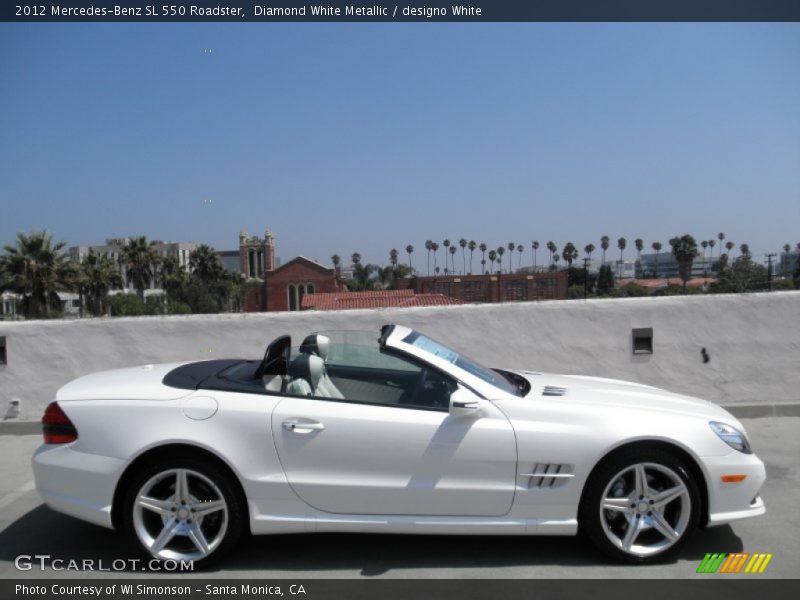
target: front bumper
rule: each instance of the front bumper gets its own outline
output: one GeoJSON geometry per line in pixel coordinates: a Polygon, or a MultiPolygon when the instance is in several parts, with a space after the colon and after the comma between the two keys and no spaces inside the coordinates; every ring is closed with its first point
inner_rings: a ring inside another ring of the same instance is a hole
{"type": "Polygon", "coordinates": [[[702,459],[706,472],[709,502],[708,513],[708,526],[721,525],[732,521],[761,515],[766,512],[765,505],[759,494],[766,479],[766,470],[762,461],[753,454],[743,454],[733,450],[730,454],[724,456],[706,457],[702,459]],[[722,475],[746,475],[742,482],[726,483],[722,481],[722,475]]]}

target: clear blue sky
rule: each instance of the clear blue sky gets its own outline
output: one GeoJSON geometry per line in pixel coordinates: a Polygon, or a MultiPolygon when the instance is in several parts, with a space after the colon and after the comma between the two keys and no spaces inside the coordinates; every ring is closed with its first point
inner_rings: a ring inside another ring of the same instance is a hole
{"type": "Polygon", "coordinates": [[[282,260],[301,254],[327,262],[334,252],[346,257],[358,250],[370,262],[386,262],[389,248],[415,244],[415,266],[425,265],[424,241],[466,238],[490,244],[525,243],[527,258],[531,240],[599,244],[600,235],[626,236],[631,257],[634,237],[643,237],[647,245],[687,231],[704,240],[723,230],[736,244],[747,241],[758,255],[800,241],[800,24],[435,24],[77,24],[0,25],[0,242],[9,243],[18,231],[46,228],[71,244],[100,244],[106,237],[142,234],[155,239],[206,242],[220,249],[236,249],[238,231],[274,231],[282,260]]]}

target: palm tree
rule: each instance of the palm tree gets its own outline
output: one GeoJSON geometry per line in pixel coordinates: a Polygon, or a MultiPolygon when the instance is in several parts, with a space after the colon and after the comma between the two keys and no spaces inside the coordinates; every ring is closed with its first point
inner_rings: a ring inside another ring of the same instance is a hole
{"type": "Polygon", "coordinates": [[[706,271],[705,254],[708,247],[708,241],[704,239],[701,243],[702,251],[702,255],[704,270],[704,276],[708,275],[707,274],[706,271]]]}
{"type": "Polygon", "coordinates": [[[0,258],[0,282],[3,282],[0,291],[10,291],[23,297],[23,305],[26,316],[34,318],[47,316],[51,309],[60,306],[56,291],[70,289],[74,272],[67,261],[62,251],[66,244],[62,242],[53,243],[52,235],[44,231],[36,231],[28,235],[18,232],[15,246],[8,245],[4,247],[5,255],[0,258]]]}
{"type": "Polygon", "coordinates": [[[148,242],[145,236],[139,236],[130,239],[121,249],[119,260],[126,272],[126,285],[132,285],[136,290],[140,300],[144,302],[144,290],[148,288],[154,280],[155,270],[160,258],[155,248],[155,242],[148,242]]]}
{"type": "Polygon", "coordinates": [[[591,262],[591,255],[595,249],[595,246],[590,243],[585,246],[584,251],[587,256],[591,262]]]}
{"type": "Polygon", "coordinates": [[[406,246],[405,250],[408,256],[408,262],[409,270],[413,269],[412,268],[412,265],[411,256],[414,250],[414,246],[410,244],[406,246]]]}
{"type": "Polygon", "coordinates": [[[440,271],[440,267],[436,266],[435,265],[434,270],[436,275],[438,275],[440,271]]]}
{"type": "Polygon", "coordinates": [[[626,240],[623,236],[618,239],[618,247],[620,251],[619,270],[619,277],[623,276],[622,275],[623,253],[627,244],[626,240]]]}
{"type": "Polygon", "coordinates": [[[454,261],[454,255],[456,254],[457,250],[456,246],[452,245],[449,249],[449,252],[451,256],[451,264],[452,266],[451,273],[455,274],[454,261]]]}
{"type": "Polygon", "coordinates": [[[659,242],[653,242],[651,246],[656,253],[656,257],[654,265],[654,271],[653,275],[655,279],[658,277],[657,273],[657,269],[659,254],[662,248],[662,244],[659,242]]]}
{"type": "Polygon", "coordinates": [[[335,269],[336,269],[340,266],[341,262],[341,258],[338,254],[334,254],[331,256],[331,260],[333,264],[335,269]]]}
{"type": "MultiPolygon", "coordinates": [[[[104,254],[97,254],[93,248],[89,248],[89,253],[81,260],[78,288],[85,300],[86,308],[96,317],[105,314],[108,296],[108,292],[113,289],[118,289],[122,287],[122,277],[119,272],[119,268],[113,260],[104,254]]],[[[171,255],[170,258],[177,263],[178,259],[171,255]]],[[[83,310],[83,302],[80,309],[83,310]]]]}
{"type": "Polygon", "coordinates": [[[572,269],[572,263],[577,257],[577,250],[572,242],[567,242],[563,249],[562,256],[564,260],[568,263],[568,268],[572,269]]]}
{"type": "Polygon", "coordinates": [[[490,250],[488,254],[490,262],[490,266],[489,273],[492,273],[494,266],[495,261],[497,258],[497,251],[493,250],[490,250]]]}
{"type": "Polygon", "coordinates": [[[729,239],[729,241],[725,243],[726,250],[728,251],[728,258],[729,258],[728,262],[730,263],[730,254],[733,249],[736,245],[731,241],[729,239]]]}
{"type": "Polygon", "coordinates": [[[470,251],[470,267],[469,274],[472,274],[473,270],[472,266],[473,264],[473,254],[477,246],[476,242],[474,240],[470,240],[468,244],[468,248],[470,251]]]}
{"type": "Polygon", "coordinates": [[[466,265],[465,250],[468,244],[467,240],[465,238],[461,238],[459,241],[459,246],[460,246],[462,250],[462,254],[463,270],[462,274],[466,274],[466,265]]]}
{"type": "Polygon", "coordinates": [[[533,260],[533,270],[536,271],[537,250],[538,250],[540,246],[539,241],[535,240],[533,242],[532,240],[533,260]]]}
{"type": "Polygon", "coordinates": [[[436,254],[439,248],[439,244],[435,242],[432,242],[432,246],[431,247],[433,251],[434,263],[434,270],[438,275],[437,262],[437,254],[436,254]]]}
{"type": "Polygon", "coordinates": [[[683,282],[683,290],[686,291],[686,286],[688,281],[691,277],[692,264],[694,259],[698,253],[696,242],[692,235],[686,234],[680,237],[676,237],[669,240],[672,247],[672,253],[678,263],[680,277],[683,282]]]}
{"type": "Polygon", "coordinates": [[[558,254],[556,252],[553,256],[553,270],[557,270],[558,266],[559,258],[560,258],[558,254]]]}
{"type": "Polygon", "coordinates": [[[482,274],[486,273],[485,272],[485,267],[486,261],[484,257],[480,262],[482,266],[482,274]]]}
{"type": "Polygon", "coordinates": [[[791,245],[787,243],[787,244],[784,245],[783,248],[784,253],[788,254],[791,250],[791,245]]]}
{"type": "MultiPolygon", "coordinates": [[[[487,246],[486,243],[480,243],[478,247],[482,254],[482,262],[481,260],[482,267],[485,267],[486,261],[485,262],[487,246]]],[[[483,274],[483,270],[482,268],[482,272],[483,274]]]]}
{"type": "Polygon", "coordinates": [[[557,251],[557,247],[555,243],[552,241],[548,241],[546,245],[546,246],[550,253],[550,264],[552,267],[554,253],[557,251]]]}
{"type": "Polygon", "coordinates": [[[512,265],[513,253],[516,248],[516,243],[514,242],[509,242],[507,246],[509,251],[509,273],[512,273],[512,265]]]}
{"type": "Polygon", "coordinates": [[[522,255],[524,251],[524,247],[521,243],[517,246],[517,250],[519,253],[519,258],[518,269],[521,269],[522,255]]]}
{"type": "Polygon", "coordinates": [[[710,248],[710,257],[712,264],[712,269],[713,267],[713,250],[716,244],[715,238],[714,240],[713,238],[707,241],[710,248]]]}
{"type": "MultiPolygon", "coordinates": [[[[180,292],[188,282],[188,273],[176,256],[166,256],[160,266],[160,283],[165,292],[168,299],[173,301],[177,300],[180,292]]],[[[121,286],[121,277],[120,279],[120,288],[121,286]]]]}
{"type": "Polygon", "coordinates": [[[502,258],[505,252],[505,247],[503,246],[499,246],[497,250],[497,254],[499,258],[498,262],[500,268],[499,270],[502,274],[502,258]]]}
{"type": "Polygon", "coordinates": [[[641,261],[641,253],[644,247],[644,243],[642,239],[640,238],[636,238],[634,243],[637,251],[637,261],[641,261]]]}
{"type": "Polygon", "coordinates": [[[210,284],[214,282],[220,274],[222,265],[219,257],[211,247],[205,244],[201,244],[189,254],[189,268],[192,274],[203,283],[210,284]]]}
{"type": "Polygon", "coordinates": [[[396,267],[397,265],[399,253],[397,249],[392,248],[390,251],[389,255],[390,259],[390,263],[392,267],[396,267]]]}
{"type": "Polygon", "coordinates": [[[445,269],[447,272],[448,262],[448,254],[451,243],[449,239],[444,239],[443,244],[445,255],[445,269]]]}
{"type": "Polygon", "coordinates": [[[751,258],[751,254],[750,249],[748,244],[744,243],[740,245],[740,250],[741,256],[742,256],[746,258],[751,258]]]}
{"type": "Polygon", "coordinates": [[[721,245],[723,241],[724,241],[726,237],[725,233],[721,232],[719,233],[718,233],[717,237],[720,242],[721,245]]]}
{"type": "Polygon", "coordinates": [[[353,265],[359,265],[361,262],[361,257],[360,253],[356,252],[354,252],[351,256],[351,261],[353,265]]]}
{"type": "Polygon", "coordinates": [[[426,240],[425,245],[425,247],[427,251],[427,275],[430,276],[430,255],[432,248],[433,244],[432,240],[426,240]]]}
{"type": "Polygon", "coordinates": [[[610,245],[610,237],[604,234],[601,238],[602,260],[602,264],[605,264],[606,256],[606,252],[610,245]]]}

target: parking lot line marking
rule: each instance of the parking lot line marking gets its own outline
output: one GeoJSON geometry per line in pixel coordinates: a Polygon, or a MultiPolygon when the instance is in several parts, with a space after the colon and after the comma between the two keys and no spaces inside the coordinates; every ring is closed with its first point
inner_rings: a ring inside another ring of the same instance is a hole
{"type": "Polygon", "coordinates": [[[0,498],[0,510],[5,508],[21,497],[35,489],[35,485],[33,481],[30,481],[22,486],[0,498]]]}

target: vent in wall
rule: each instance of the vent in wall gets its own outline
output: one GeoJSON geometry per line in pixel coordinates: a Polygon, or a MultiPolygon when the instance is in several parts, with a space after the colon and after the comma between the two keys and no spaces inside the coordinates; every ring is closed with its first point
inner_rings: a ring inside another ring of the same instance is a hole
{"type": "Polygon", "coordinates": [[[567,480],[575,476],[571,473],[571,465],[551,463],[535,463],[531,471],[519,473],[521,477],[529,477],[528,489],[536,488],[557,487],[564,485],[567,480]]]}

